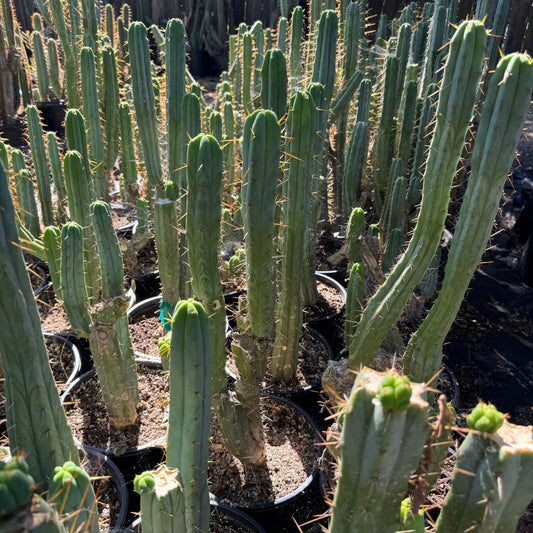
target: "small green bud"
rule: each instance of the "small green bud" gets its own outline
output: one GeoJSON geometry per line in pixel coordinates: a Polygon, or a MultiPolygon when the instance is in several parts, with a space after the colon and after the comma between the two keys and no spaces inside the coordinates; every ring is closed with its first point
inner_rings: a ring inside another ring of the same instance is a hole
{"type": "Polygon", "coordinates": [[[135,476],[134,483],[134,491],[141,495],[147,494],[155,489],[155,478],[152,472],[146,471],[142,473],[135,476]]]}
{"type": "Polygon", "coordinates": [[[170,355],[170,349],[171,337],[170,333],[166,335],[165,336],[158,339],[158,345],[160,357],[163,359],[168,359],[170,355]]]}
{"type": "Polygon", "coordinates": [[[467,423],[470,428],[486,433],[494,433],[502,426],[505,418],[504,414],[498,411],[496,407],[493,405],[480,402],[466,418],[467,423]]]}
{"type": "Polygon", "coordinates": [[[246,263],[246,254],[244,248],[239,248],[235,253],[229,260],[229,270],[232,275],[237,276],[243,273],[245,269],[246,263]]]}
{"type": "Polygon", "coordinates": [[[381,383],[378,389],[378,397],[383,406],[387,409],[405,410],[409,404],[412,391],[409,380],[406,376],[400,376],[394,372],[390,372],[385,374],[381,383]]]}
{"type": "Polygon", "coordinates": [[[29,472],[29,468],[25,460],[22,457],[18,456],[8,462],[4,463],[0,461],[0,520],[14,513],[18,507],[29,504],[32,498],[34,481],[29,472]]]}

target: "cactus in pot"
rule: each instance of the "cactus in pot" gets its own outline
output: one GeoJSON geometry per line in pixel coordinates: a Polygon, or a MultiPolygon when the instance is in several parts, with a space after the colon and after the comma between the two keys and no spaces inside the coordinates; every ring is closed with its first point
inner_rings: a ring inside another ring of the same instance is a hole
{"type": "Polygon", "coordinates": [[[205,533],[209,532],[210,504],[207,480],[211,395],[211,345],[208,315],[200,303],[191,299],[178,302],[171,323],[169,387],[170,393],[167,462],[151,472],[145,472],[135,477],[134,487],[141,497],[141,517],[143,531],[164,532],[205,533]]]}
{"type": "Polygon", "coordinates": [[[111,425],[118,428],[126,427],[134,423],[137,417],[138,387],[131,340],[129,334],[126,312],[128,305],[128,299],[124,293],[122,258],[117,237],[114,231],[108,205],[98,201],[91,204],[91,217],[96,236],[96,240],[102,275],[101,286],[101,300],[90,306],[86,294],[86,282],[82,252],[83,248],[83,229],[79,224],[72,222],[64,225],[61,234],[61,284],[64,307],[72,326],[79,335],[88,337],[94,362],[99,378],[106,407],[111,425]]]}

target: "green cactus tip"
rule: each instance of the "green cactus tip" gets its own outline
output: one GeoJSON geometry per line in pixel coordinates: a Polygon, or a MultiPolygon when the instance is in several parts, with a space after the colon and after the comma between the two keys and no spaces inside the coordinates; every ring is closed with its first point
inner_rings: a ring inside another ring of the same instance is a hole
{"type": "Polygon", "coordinates": [[[168,334],[164,336],[159,338],[158,341],[159,354],[162,359],[168,359],[170,355],[170,348],[171,336],[169,332],[168,334]]]}
{"type": "Polygon", "coordinates": [[[141,495],[147,494],[154,490],[155,486],[155,478],[152,472],[146,471],[142,473],[135,476],[134,483],[134,491],[141,495]]]}
{"type": "Polygon", "coordinates": [[[7,462],[0,461],[0,520],[4,519],[12,514],[21,506],[27,505],[31,501],[33,493],[34,481],[29,472],[29,467],[27,463],[20,455],[7,462]]]}
{"type": "Polygon", "coordinates": [[[499,411],[494,405],[479,402],[478,404],[466,418],[467,423],[470,428],[486,433],[494,433],[502,426],[506,416],[499,411]]]}
{"type": "Polygon", "coordinates": [[[412,391],[409,379],[405,376],[399,376],[395,371],[390,371],[384,375],[383,379],[378,388],[378,398],[385,409],[404,410],[409,406],[412,391]]]}

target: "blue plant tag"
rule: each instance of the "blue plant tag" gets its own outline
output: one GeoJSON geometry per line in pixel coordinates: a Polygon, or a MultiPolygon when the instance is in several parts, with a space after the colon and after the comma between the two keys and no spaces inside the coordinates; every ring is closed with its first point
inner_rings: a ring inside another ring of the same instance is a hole
{"type": "Polygon", "coordinates": [[[172,311],[172,306],[168,302],[160,301],[160,313],[159,317],[166,331],[171,331],[172,311]]]}

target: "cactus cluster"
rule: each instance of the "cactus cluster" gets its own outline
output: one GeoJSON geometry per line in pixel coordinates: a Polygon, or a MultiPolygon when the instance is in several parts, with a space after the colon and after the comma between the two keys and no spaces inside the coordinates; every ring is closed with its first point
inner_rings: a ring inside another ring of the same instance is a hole
{"type": "MultiPolygon", "coordinates": [[[[17,235],[29,252],[47,261],[56,296],[62,302],[74,332],[88,338],[110,420],[118,428],[135,423],[138,389],[123,286],[124,260],[154,236],[162,290],[161,319],[169,334],[159,342],[170,385],[167,467],[142,475],[135,484],[142,500],[143,530],[208,531],[206,467],[211,404],[230,450],[251,472],[265,464],[265,436],[259,401],[266,374],[288,383],[297,372],[304,306],[315,304],[318,294],[314,277],[317,241],[322,229],[344,231],[349,276],[344,333],[348,356],[346,372],[359,371],[339,419],[341,437],[332,450],[340,465],[329,531],[394,531],[399,525],[421,531],[419,510],[406,498],[409,477],[424,464],[429,479],[438,468],[436,445],[429,416],[433,396],[419,383],[428,382],[441,368],[443,343],[486,245],[533,88],[533,62],[526,53],[498,56],[510,9],[510,0],[477,1],[474,20],[458,21],[459,2],[452,0],[407,4],[393,21],[382,12],[373,31],[367,0],[309,1],[308,12],[280,1],[278,25],[241,23],[229,40],[229,65],[217,85],[215,102],[210,104],[187,66],[187,51],[221,51],[229,14],[225,2],[195,2],[187,19],[169,17],[165,28],[139,22],[126,3],[120,10],[84,0],[37,2],[31,31],[23,30],[7,0],[3,0],[0,18],[0,119],[6,123],[19,107],[26,115],[32,159],[0,142],[0,190],[1,314],[0,358],[5,376],[9,444],[13,453],[23,449],[35,481],[50,489],[73,514],[67,528],[76,529],[79,520],[96,523],[90,512],[75,514],[86,479],[78,476],[77,456],[49,370],[17,235]],[[234,384],[226,377],[226,311],[220,271],[222,241],[241,250],[229,260],[229,272],[246,278],[246,296],[240,299],[230,350],[239,372],[234,384]],[[471,164],[442,282],[437,284],[441,238],[461,157],[471,164]],[[140,227],[124,257],[110,218],[111,182],[119,169],[119,199],[136,207],[140,227]],[[37,106],[43,101],[66,99],[64,154],[55,133],[45,134],[37,106]],[[396,324],[413,300],[433,305],[405,348],[396,324]],[[391,372],[382,377],[364,366],[373,365],[380,348],[394,347],[406,375],[391,372]],[[25,371],[30,352],[33,374],[25,371]],[[34,434],[47,436],[35,444],[34,434]],[[28,416],[38,408],[42,417],[28,416]]],[[[514,522],[526,499],[511,496],[516,490],[531,494],[529,446],[492,405],[479,404],[467,420],[472,429],[458,455],[458,473],[435,530],[448,531],[451,526],[497,528],[514,522]],[[461,478],[460,470],[472,472],[472,479],[461,478]]]]}

